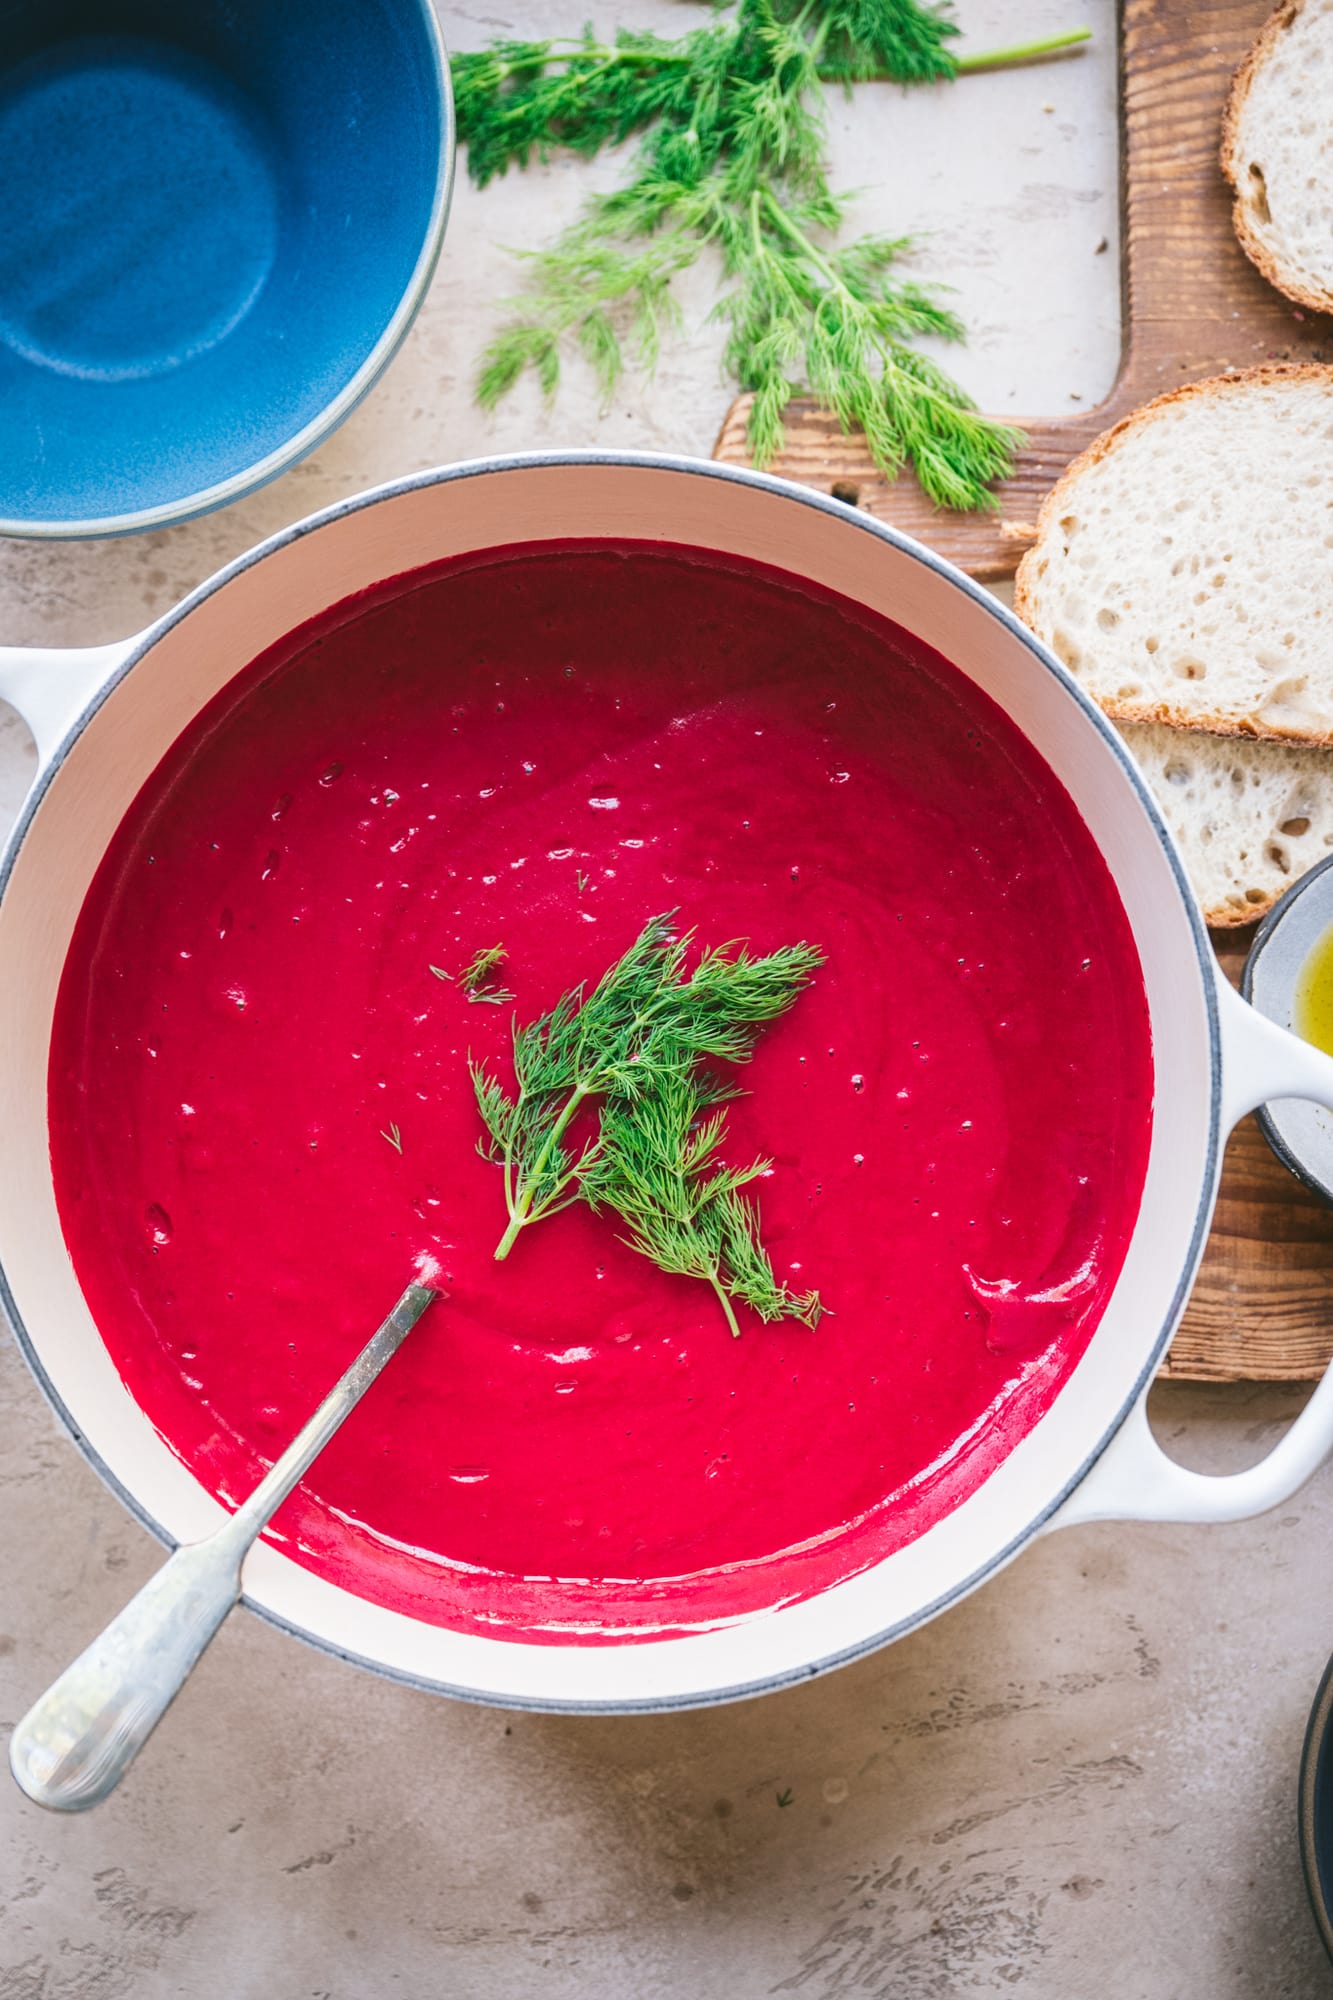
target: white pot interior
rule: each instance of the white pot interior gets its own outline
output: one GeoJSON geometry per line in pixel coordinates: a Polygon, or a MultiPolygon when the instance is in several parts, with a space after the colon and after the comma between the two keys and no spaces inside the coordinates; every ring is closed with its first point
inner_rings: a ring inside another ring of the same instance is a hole
{"type": "Polygon", "coordinates": [[[97,1333],[63,1243],[49,1170],[45,1080],[51,1017],[68,943],[92,874],[131,798],[199,708],[266,646],[339,599],[422,564],[490,546],[560,537],[646,538],[751,557],[836,590],[893,620],[945,655],[1005,709],[1065,784],[1107,859],[1138,941],[1152,1019],[1157,1094],[1145,1199],[1121,1278],[1090,1346],[1050,1410],[979,1491],[915,1542],[816,1598],[712,1632],[618,1647],[531,1645],[447,1631],[366,1603],[261,1545],[245,1570],[249,1601],[320,1642],[402,1676],[501,1701],[616,1707],[694,1702],[803,1675],[910,1625],[962,1594],[1014,1553],[1086,1470],[1146,1380],[1182,1306],[1211,1203],[1217,1114],[1211,992],[1173,851],[1107,726],[1091,715],[1060,671],[983,596],[918,551],[902,549],[864,522],[788,488],[672,463],[579,460],[467,468],[338,513],[205,588],[118,684],[67,751],[24,832],[0,906],[0,1130],[0,1260],[30,1353],[81,1439],[140,1510],[172,1540],[194,1539],[215,1526],[221,1512],[129,1398],[97,1333]]]}

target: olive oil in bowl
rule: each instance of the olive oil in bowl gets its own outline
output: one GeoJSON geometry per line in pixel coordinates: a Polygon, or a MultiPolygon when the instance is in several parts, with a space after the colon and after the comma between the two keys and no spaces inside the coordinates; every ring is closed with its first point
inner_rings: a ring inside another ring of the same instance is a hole
{"type": "Polygon", "coordinates": [[[1294,993],[1292,1025],[1301,1038],[1327,1052],[1333,1053],[1333,925],[1323,932],[1309,952],[1298,974],[1294,993]]]}

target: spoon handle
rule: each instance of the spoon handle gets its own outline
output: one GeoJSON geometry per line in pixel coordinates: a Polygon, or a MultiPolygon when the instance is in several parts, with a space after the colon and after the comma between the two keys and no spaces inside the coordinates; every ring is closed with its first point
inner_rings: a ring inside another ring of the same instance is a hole
{"type": "Polygon", "coordinates": [[[18,1723],[10,1743],[11,1770],[22,1790],[38,1804],[68,1812],[95,1806],[112,1791],[157,1724],[240,1594],[240,1563],[233,1551],[210,1540],[178,1549],[122,1611],[58,1679],[18,1723]]]}
{"type": "Polygon", "coordinates": [[[215,1533],[199,1543],[181,1547],[21,1719],[10,1740],[10,1766],[21,1789],[38,1804],[64,1811],[84,1810],[104,1800],[120,1781],[240,1595],[242,1563],[257,1535],[435,1297],[433,1289],[414,1283],[254,1493],[215,1533]]]}

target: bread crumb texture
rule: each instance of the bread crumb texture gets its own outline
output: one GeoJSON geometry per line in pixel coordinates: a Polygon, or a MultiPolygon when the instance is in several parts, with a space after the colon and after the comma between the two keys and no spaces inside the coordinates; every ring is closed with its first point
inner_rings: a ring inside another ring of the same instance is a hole
{"type": "Polygon", "coordinates": [[[1207,922],[1217,928],[1248,924],[1260,918],[1298,877],[1333,850],[1333,768],[1329,752],[1211,735],[1156,725],[1125,725],[1121,732],[1151,787],[1180,849],[1207,922]]]}
{"type": "Polygon", "coordinates": [[[1333,367],[1260,368],[1199,383],[1159,399],[1117,426],[1072,464],[1041,508],[1036,542],[1018,568],[1015,607],[1098,702],[1117,720],[1163,723],[1295,743],[1333,744],[1333,367]]]}
{"type": "Polygon", "coordinates": [[[1222,164],[1236,194],[1233,219],[1243,247],[1270,281],[1301,303],[1320,311],[1333,308],[1333,0],[1299,0],[1279,7],[1236,76],[1224,123],[1222,164]]]}

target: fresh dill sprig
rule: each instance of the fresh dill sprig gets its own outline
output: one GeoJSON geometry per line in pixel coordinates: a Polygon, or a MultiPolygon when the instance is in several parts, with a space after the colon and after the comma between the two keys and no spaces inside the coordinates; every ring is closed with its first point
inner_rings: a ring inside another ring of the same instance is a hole
{"type": "MultiPolygon", "coordinates": [[[[908,85],[931,83],[956,77],[962,65],[948,45],[960,32],[947,4],[918,4],[918,0],[816,0],[814,32],[819,41],[818,66],[822,79],[847,85],[881,78],[908,85]]],[[[805,11],[801,0],[776,0],[785,18],[803,19],[805,11]]]]}
{"type": "MultiPolygon", "coordinates": [[[[491,986],[490,981],[500,965],[506,962],[508,954],[503,947],[492,947],[479,951],[471,963],[458,975],[457,983],[468,1001],[500,1005],[513,1000],[516,995],[507,988],[491,986]]],[[[454,984],[454,975],[441,966],[430,964],[428,970],[439,980],[454,984]]]]}
{"type": "Polygon", "coordinates": [[[503,946],[494,946],[479,950],[474,958],[459,976],[459,983],[465,992],[472,993],[487,982],[500,965],[506,962],[508,954],[503,946]]]}
{"type": "Polygon", "coordinates": [[[740,1169],[721,1166],[715,1158],[725,1130],[725,1114],[713,1108],[735,1093],[702,1077],[694,1066],[686,1064],[665,1074],[659,1089],[631,1104],[614,1098],[602,1109],[598,1150],[581,1176],[581,1193],[594,1209],[612,1208],[628,1227],[627,1242],[666,1271],[702,1279],[713,1287],[734,1337],[740,1332],[732,1302],[739,1299],[767,1322],[790,1316],[816,1327],[822,1310],[817,1292],[795,1294],[777,1282],[769,1258],[759,1240],[757,1211],[743,1191],[749,1183],[771,1171],[771,1162],[761,1158],[740,1169]]]}
{"type": "Polygon", "coordinates": [[[572,1160],[562,1138],[586,1099],[604,1096],[620,1082],[632,1092],[653,1022],[642,1018],[662,986],[667,957],[675,950],[669,917],[651,919],[634,945],[585,998],[582,987],[566,993],[550,1012],[525,1028],[515,1023],[513,1035],[514,1097],[481,1064],[470,1064],[478,1107],[489,1137],[479,1145],[484,1156],[503,1168],[509,1224],[494,1254],[501,1260],[507,1256],[521,1229],[579,1198],[569,1191],[584,1163],[584,1154],[572,1160]]]}
{"type": "MultiPolygon", "coordinates": [[[[633,945],[588,994],[582,986],[565,994],[551,1011],[529,1026],[514,1025],[514,1095],[481,1064],[471,1064],[477,1103],[487,1135],[478,1150],[503,1170],[508,1225],[496,1249],[497,1260],[507,1257],[522,1229],[591,1194],[588,1177],[599,1161],[604,1164],[598,1201],[621,1211],[640,1247],[651,1256],[656,1225],[646,1203],[634,1214],[611,1191],[625,1191],[635,1153],[624,1136],[631,1124],[667,1182],[693,1162],[700,1174],[709,1166],[722,1130],[712,1122],[696,1133],[699,1112],[728,1094],[704,1079],[702,1064],[746,1062],[762,1025],[788,1009],[823,961],[821,953],[802,943],[756,959],[737,943],[703,951],[688,978],[685,972],[694,934],[675,935],[674,912],[652,918],[633,945]],[[585,1105],[601,1104],[598,1129],[579,1145],[566,1137],[585,1105]],[[682,1089],[696,1105],[681,1132],[682,1089]]],[[[765,1263],[745,1204],[732,1202],[742,1181],[719,1169],[724,1178],[704,1202],[706,1229],[718,1237],[713,1265],[736,1296],[769,1301],[784,1296],[769,1274],[766,1289],[758,1267],[765,1263]]]]}
{"type": "Polygon", "coordinates": [[[382,1130],[380,1135],[400,1156],[403,1152],[403,1147],[400,1129],[396,1123],[391,1123],[387,1130],[382,1130]]]}
{"type": "Polygon", "coordinates": [[[453,59],[458,128],[477,184],[561,147],[589,156],[637,131],[644,134],[627,185],[587,203],[583,216],[544,250],[524,254],[528,285],[482,358],[476,394],[490,408],[531,368],[548,398],[557,389],[564,347],[580,349],[608,399],[623,371],[627,346],[648,369],[680,317],[671,281],[713,245],[731,286],[719,309],[730,325],[725,365],[755,397],[749,435],[756,463],[767,464],[781,447],[786,404],[806,392],[834,411],[844,430],[862,428],[876,464],[892,478],[907,461],[934,502],[959,509],[992,506],[991,482],[1008,471],[1022,434],[977,414],[957,383],[911,344],[922,335],[962,338],[958,319],[920,290],[889,275],[911,241],[874,238],[839,247],[845,200],[831,192],[825,166],[824,88],[882,77],[910,85],[946,80],[965,70],[1035,59],[1083,39],[1084,30],[960,61],[947,46],[958,30],[945,8],[911,0],[738,0],[733,13],[673,40],[623,30],[612,40],[506,42],[453,59]]]}
{"type": "Polygon", "coordinates": [[[619,143],[658,114],[687,110],[689,82],[711,40],[720,46],[726,30],[703,29],[676,43],[622,29],[611,46],[597,42],[589,28],[580,39],[494,42],[484,51],[460,53],[451,59],[458,134],[469,147],[469,170],[478,187],[533,156],[543,159],[557,146],[591,157],[605,145],[619,143]]]}
{"type": "Polygon", "coordinates": [[[715,310],[731,324],[724,358],[743,388],[754,392],[748,435],[756,465],[767,465],[782,447],[784,407],[804,384],[837,417],[844,432],[863,431],[875,463],[891,477],[909,460],[923,489],[936,504],[962,510],[975,508],[990,482],[1007,474],[1023,433],[982,416],[944,370],[909,343],[916,334],[959,340],[964,333],[958,318],[912,284],[900,284],[885,275],[907,246],[902,241],[869,236],[841,249],[821,249],[816,235],[835,226],[837,205],[818,200],[783,208],[768,189],[751,195],[749,241],[733,260],[738,282],[715,310]]]}

